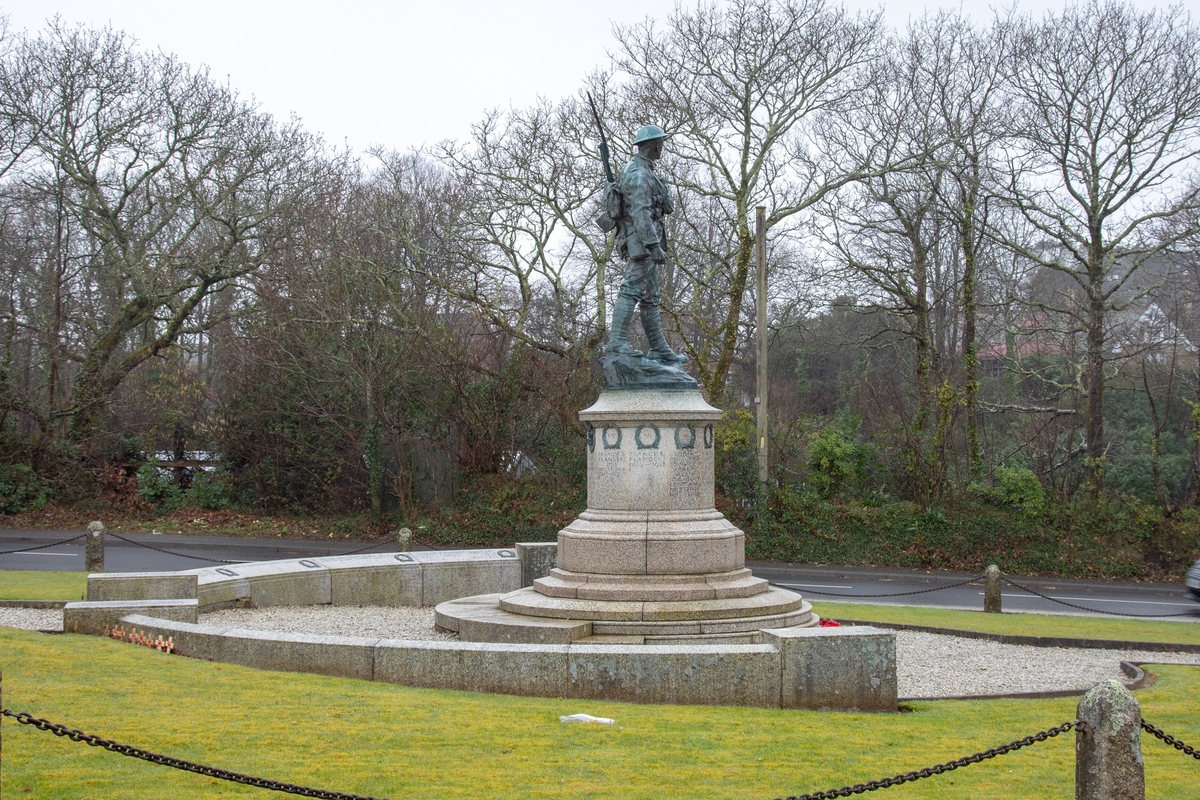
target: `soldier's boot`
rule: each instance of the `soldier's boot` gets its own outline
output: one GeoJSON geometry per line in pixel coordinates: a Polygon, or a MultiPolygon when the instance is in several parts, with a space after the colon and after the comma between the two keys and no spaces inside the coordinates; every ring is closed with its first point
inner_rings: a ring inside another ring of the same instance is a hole
{"type": "Polygon", "coordinates": [[[645,353],[632,347],[628,341],[628,331],[637,302],[634,298],[618,295],[612,311],[610,336],[605,352],[607,356],[622,355],[634,358],[642,358],[645,353]]]}
{"type": "Polygon", "coordinates": [[[655,361],[666,364],[680,364],[688,361],[687,356],[673,351],[668,344],[662,329],[660,309],[658,306],[644,306],[641,310],[642,323],[646,333],[650,348],[647,357],[655,361]]]}

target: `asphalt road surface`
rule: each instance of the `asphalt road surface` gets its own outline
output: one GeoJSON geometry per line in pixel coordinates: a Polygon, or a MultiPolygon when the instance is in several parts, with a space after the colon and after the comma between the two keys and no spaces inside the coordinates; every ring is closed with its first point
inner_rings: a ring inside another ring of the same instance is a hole
{"type": "MultiPolygon", "coordinates": [[[[793,589],[813,600],[982,609],[983,583],[953,586],[976,576],[955,572],[816,566],[770,562],[749,562],[755,574],[785,588],[793,589]]],[[[231,563],[340,555],[363,549],[364,543],[166,534],[120,534],[136,544],[120,540],[111,535],[106,537],[105,567],[108,572],[172,571],[231,563]]],[[[1048,600],[1006,584],[1001,596],[1004,610],[1142,616],[1200,622],[1200,604],[1187,596],[1181,582],[1173,584],[1012,577],[1008,579],[1054,599],[1048,600]]],[[[80,535],[81,531],[40,531],[0,530],[0,570],[84,570],[83,539],[63,544],[54,543],[80,535]],[[45,545],[54,545],[25,553],[6,553],[45,545]]],[[[391,552],[393,542],[380,542],[366,552],[391,552]]]]}
{"type": "MultiPolygon", "coordinates": [[[[784,588],[794,589],[810,600],[941,607],[980,610],[983,605],[983,576],[955,572],[798,565],[764,562],[749,562],[754,574],[784,588]],[[974,577],[980,578],[976,583],[956,586],[974,577]]],[[[1009,580],[1052,599],[1046,599],[1006,583],[1002,588],[1002,606],[1004,610],[1073,614],[1151,616],[1200,623],[1200,604],[1187,595],[1182,582],[1171,584],[1005,576],[1009,580]]]]}
{"type": "MultiPolygon", "coordinates": [[[[340,555],[363,549],[367,544],[332,541],[275,539],[172,534],[118,534],[136,544],[123,541],[110,533],[106,534],[105,571],[112,572],[174,571],[232,563],[340,555]]],[[[0,554],[0,569],[84,571],[84,544],[82,540],[22,553],[5,553],[14,550],[25,550],[79,536],[83,531],[48,531],[0,530],[0,554]]],[[[379,542],[366,552],[387,552],[396,550],[394,542],[379,542]]]]}

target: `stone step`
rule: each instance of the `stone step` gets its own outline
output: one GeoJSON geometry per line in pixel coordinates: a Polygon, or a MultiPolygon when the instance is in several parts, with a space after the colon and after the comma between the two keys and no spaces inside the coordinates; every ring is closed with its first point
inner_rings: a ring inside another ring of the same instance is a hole
{"type": "Polygon", "coordinates": [[[802,607],[792,612],[778,614],[714,620],[681,620],[661,622],[647,621],[621,622],[599,621],[593,623],[592,630],[594,635],[644,635],[649,643],[652,638],[692,639],[697,637],[714,638],[750,633],[765,629],[815,626],[820,619],[811,611],[811,606],[805,602],[802,607]]]}
{"type": "Polygon", "coordinates": [[[576,640],[573,644],[621,645],[641,645],[646,643],[646,637],[637,635],[600,635],[595,634],[576,640]]]}
{"type": "Polygon", "coordinates": [[[654,622],[732,619],[769,616],[797,611],[805,604],[798,593],[772,587],[753,596],[673,602],[611,601],[546,596],[531,588],[523,589],[503,596],[500,601],[500,607],[509,612],[534,617],[629,622],[637,621],[654,622]]]}
{"type": "Polygon", "coordinates": [[[760,644],[758,630],[739,633],[719,634],[692,636],[645,636],[643,643],[647,645],[691,645],[714,644],[760,644]]]}
{"type": "Polygon", "coordinates": [[[438,604],[435,609],[435,623],[438,627],[457,632],[461,640],[480,642],[538,644],[568,644],[592,634],[591,623],[587,621],[528,617],[506,612],[499,607],[500,593],[463,598],[438,604]]]}
{"type": "Polygon", "coordinates": [[[763,593],[770,588],[766,580],[754,577],[750,570],[745,568],[721,573],[665,575],[624,575],[577,573],[555,568],[548,575],[532,582],[537,592],[548,597],[569,598],[585,600],[628,602],[687,602],[748,597],[763,593]]]}
{"type": "MultiPolygon", "coordinates": [[[[729,644],[757,642],[757,631],[768,629],[816,626],[818,621],[809,604],[794,593],[782,592],[795,598],[795,607],[773,613],[744,613],[740,616],[665,620],[630,619],[597,621],[527,616],[506,610],[499,605],[506,595],[492,594],[445,602],[436,607],[436,621],[440,627],[456,631],[464,641],[548,644],[631,644],[712,642],[729,644]]],[[[792,606],[791,601],[775,605],[792,606]]]]}

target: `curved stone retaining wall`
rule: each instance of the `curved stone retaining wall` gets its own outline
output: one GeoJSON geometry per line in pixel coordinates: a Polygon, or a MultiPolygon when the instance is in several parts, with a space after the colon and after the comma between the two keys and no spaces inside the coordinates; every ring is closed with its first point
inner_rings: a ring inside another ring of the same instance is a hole
{"type": "Polygon", "coordinates": [[[121,622],[153,636],[171,637],[179,654],[262,669],[306,672],[423,687],[546,697],[562,697],[645,703],[694,704],[875,711],[896,711],[895,636],[877,628],[795,629],[762,632],[763,643],[750,645],[543,645],[416,641],[291,634],[177,622],[128,613],[121,622]]]}
{"type": "Polygon", "coordinates": [[[256,607],[296,605],[324,605],[429,606],[472,594],[514,591],[522,587],[522,564],[525,553],[556,545],[551,544],[492,550],[411,552],[366,554],[249,563],[168,573],[105,573],[88,575],[88,601],[172,599],[197,599],[200,613],[244,604],[256,607]]]}
{"type": "Polygon", "coordinates": [[[180,654],[263,669],[299,671],[425,687],[524,695],[637,702],[886,711],[897,708],[895,633],[870,627],[764,630],[755,644],[632,645],[606,644],[504,644],[314,636],[203,625],[198,612],[238,605],[433,605],[463,596],[514,591],[554,565],[545,552],[552,544],[493,550],[390,553],[252,563],[171,573],[90,574],[87,601],[64,607],[64,630],[98,634],[117,621],[155,636],[171,637],[180,654]]]}

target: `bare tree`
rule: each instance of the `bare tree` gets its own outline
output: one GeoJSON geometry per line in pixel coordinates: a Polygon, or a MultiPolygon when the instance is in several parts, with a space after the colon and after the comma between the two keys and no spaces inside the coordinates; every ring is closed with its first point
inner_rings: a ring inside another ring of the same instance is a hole
{"type": "Polygon", "coordinates": [[[195,329],[200,304],[266,263],[290,234],[285,214],[306,195],[318,143],[295,126],[281,127],[208,78],[166,55],[139,52],[123,33],[72,28],[55,21],[42,36],[21,38],[0,69],[0,93],[18,124],[32,133],[30,145],[12,168],[23,184],[54,199],[74,230],[56,243],[61,261],[69,244],[74,283],[71,401],[47,409],[47,416],[69,418],[69,437],[80,443],[92,433],[110,397],[130,372],[195,329]]]}
{"type": "MultiPolygon", "coordinates": [[[[287,459],[290,475],[279,475],[277,481],[340,483],[353,503],[366,499],[374,516],[382,514],[389,492],[406,508],[412,504],[412,474],[408,449],[420,438],[428,407],[437,403],[426,390],[434,380],[429,368],[443,352],[437,345],[441,299],[424,285],[409,253],[381,231],[403,227],[406,241],[428,249],[437,221],[428,202],[442,186],[434,168],[415,157],[392,157],[372,174],[363,174],[358,166],[347,162],[330,171],[306,217],[303,245],[255,275],[254,309],[240,332],[230,368],[254,378],[290,387],[262,416],[266,420],[293,417],[295,426],[313,432],[287,459]],[[332,447],[344,463],[335,476],[306,475],[303,461],[322,464],[322,447],[332,447]],[[306,440],[316,445],[306,452],[306,440]]],[[[230,448],[266,460],[255,442],[235,431],[225,436],[230,448]]]]}
{"type": "MultiPolygon", "coordinates": [[[[30,144],[37,131],[36,125],[31,127],[19,112],[19,102],[4,93],[0,93],[0,178],[2,178],[24,153],[30,144]]],[[[13,39],[9,29],[9,16],[0,12],[0,61],[7,61],[11,54],[13,39]]]]}
{"type": "Polygon", "coordinates": [[[1088,491],[1093,498],[1103,489],[1106,446],[1104,414],[1107,315],[1141,294],[1136,278],[1146,260],[1172,243],[1155,234],[1161,221],[1179,217],[1200,202],[1196,188],[1180,180],[1200,163],[1200,33],[1179,8],[1142,12],[1123,2],[1089,0],[1037,21],[1027,18],[1014,21],[1014,53],[1010,63],[1006,90],[1012,99],[1015,138],[1009,157],[1012,167],[1004,195],[1040,240],[1037,248],[1010,241],[1024,256],[1067,277],[1078,296],[1064,296],[1052,309],[1069,317],[1086,342],[1083,381],[1088,491]]]}
{"type": "MultiPolygon", "coordinates": [[[[447,143],[441,147],[440,160],[452,172],[456,189],[453,230],[444,241],[446,257],[431,263],[426,275],[513,344],[507,354],[514,359],[527,359],[527,349],[556,366],[550,370],[559,377],[546,385],[546,399],[567,425],[583,433],[574,412],[593,388],[588,372],[604,334],[606,264],[612,253],[612,240],[595,225],[603,173],[594,143],[597,135],[586,105],[573,98],[553,105],[543,101],[530,108],[490,113],[475,128],[468,144],[447,143]]],[[[602,106],[607,104],[607,91],[596,85],[602,106]]]]}
{"type": "Polygon", "coordinates": [[[678,318],[691,301],[702,307],[718,302],[713,315],[695,314],[688,322],[699,334],[686,343],[711,401],[720,402],[738,346],[754,244],[750,221],[755,205],[767,205],[767,227],[774,227],[811,207],[829,192],[878,168],[879,155],[870,149],[856,156],[843,142],[842,114],[866,101],[873,65],[879,57],[882,31],[878,14],[852,15],[824,0],[736,0],[723,7],[703,3],[692,10],[677,9],[662,29],[651,22],[616,29],[619,68],[628,76],[626,111],[628,129],[653,120],[673,134],[665,167],[684,196],[682,206],[702,212],[680,223],[695,229],[682,231],[674,268],[685,276],[694,297],[668,298],[663,307],[678,318]]]}
{"type": "Polygon", "coordinates": [[[597,157],[587,149],[586,142],[595,137],[588,112],[575,100],[553,104],[543,101],[528,109],[489,113],[474,129],[472,140],[466,147],[449,142],[442,147],[441,159],[453,170],[459,187],[459,233],[465,241],[453,264],[445,264],[456,273],[436,275],[461,298],[479,308],[491,323],[532,347],[564,358],[578,347],[596,350],[595,303],[590,296],[601,268],[611,253],[608,238],[593,224],[602,175],[597,157]],[[556,310],[552,318],[534,313],[536,296],[545,293],[556,310]]]}
{"type": "Polygon", "coordinates": [[[942,204],[953,147],[939,104],[948,76],[930,77],[947,63],[946,43],[921,31],[911,31],[908,39],[892,49],[883,66],[875,103],[854,116],[854,126],[867,141],[887,143],[887,149],[903,160],[907,166],[861,180],[829,196],[822,205],[827,221],[825,236],[843,267],[843,279],[860,289],[861,305],[885,312],[912,346],[912,386],[916,389],[908,424],[901,424],[896,436],[903,441],[904,459],[914,497],[924,502],[939,497],[947,471],[949,438],[958,407],[957,396],[950,380],[960,324],[956,306],[960,288],[952,219],[942,204]]]}
{"type": "Polygon", "coordinates": [[[983,469],[979,429],[979,346],[980,274],[988,260],[989,201],[996,190],[995,159],[1006,131],[1002,121],[1004,103],[1001,65],[1008,54],[1007,25],[998,19],[989,31],[978,30],[963,16],[944,12],[923,19],[910,29],[907,45],[908,59],[929,93],[929,102],[947,146],[940,155],[946,171],[937,188],[942,210],[955,230],[961,315],[962,397],[970,478],[979,479],[983,469]]]}

